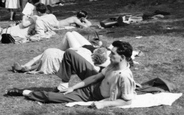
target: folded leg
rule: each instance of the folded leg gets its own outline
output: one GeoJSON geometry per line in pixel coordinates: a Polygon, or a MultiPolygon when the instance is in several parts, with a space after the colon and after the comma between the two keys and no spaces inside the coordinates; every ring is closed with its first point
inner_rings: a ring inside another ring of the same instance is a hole
{"type": "Polygon", "coordinates": [[[95,69],[93,65],[87,61],[81,56],[74,51],[70,49],[68,50],[66,50],[65,55],[64,53],[63,59],[60,65],[60,68],[57,74],[57,76],[61,78],[63,82],[68,82],[70,80],[70,76],[74,74],[77,74],[80,79],[83,80],[88,77],[92,75],[94,75],[98,73],[95,69]]]}

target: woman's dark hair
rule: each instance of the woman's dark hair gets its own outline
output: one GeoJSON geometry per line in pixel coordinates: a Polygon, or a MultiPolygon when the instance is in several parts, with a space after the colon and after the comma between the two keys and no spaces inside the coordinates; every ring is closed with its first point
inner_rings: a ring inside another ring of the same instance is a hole
{"type": "Polygon", "coordinates": [[[116,52],[121,56],[125,56],[126,60],[130,63],[130,66],[133,66],[133,61],[131,57],[132,56],[133,48],[130,44],[130,43],[122,41],[115,41],[111,44],[115,47],[117,47],[117,51],[116,52]]]}
{"type": "Polygon", "coordinates": [[[88,15],[86,11],[80,11],[78,12],[77,13],[77,18],[87,17],[87,15],[88,15]]]}
{"type": "Polygon", "coordinates": [[[42,3],[37,3],[35,4],[36,10],[37,11],[42,13],[46,13],[47,9],[46,5],[45,5],[42,3]]]}
{"type": "Polygon", "coordinates": [[[47,7],[47,11],[46,12],[47,14],[51,14],[52,12],[52,7],[49,5],[45,6],[47,7]]]}

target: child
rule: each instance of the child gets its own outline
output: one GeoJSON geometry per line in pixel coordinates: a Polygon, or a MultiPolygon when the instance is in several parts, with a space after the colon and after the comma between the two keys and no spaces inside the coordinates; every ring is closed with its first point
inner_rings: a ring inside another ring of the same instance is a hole
{"type": "Polygon", "coordinates": [[[18,0],[6,0],[5,7],[5,8],[9,9],[10,13],[10,19],[11,21],[14,20],[15,12],[16,9],[20,8],[20,1],[18,0]]]}

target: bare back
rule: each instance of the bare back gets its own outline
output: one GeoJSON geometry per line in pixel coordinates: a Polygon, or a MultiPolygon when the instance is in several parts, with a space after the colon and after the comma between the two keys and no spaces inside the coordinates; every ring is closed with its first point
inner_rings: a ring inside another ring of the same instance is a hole
{"type": "Polygon", "coordinates": [[[73,16],[68,18],[67,18],[59,21],[59,27],[61,28],[67,26],[73,26],[71,25],[76,24],[76,21],[80,21],[77,17],[73,16]]]}
{"type": "Polygon", "coordinates": [[[59,23],[59,27],[62,28],[68,26],[84,27],[88,27],[92,25],[90,21],[85,18],[81,19],[77,18],[76,16],[72,16],[72,17],[67,18],[63,20],[60,20],[59,23]]]}

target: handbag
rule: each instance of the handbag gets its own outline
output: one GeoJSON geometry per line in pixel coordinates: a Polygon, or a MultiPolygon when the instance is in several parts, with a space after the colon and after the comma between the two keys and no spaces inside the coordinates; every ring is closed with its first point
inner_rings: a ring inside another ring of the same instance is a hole
{"type": "Polygon", "coordinates": [[[15,40],[11,35],[7,33],[8,29],[6,29],[6,33],[3,33],[2,36],[1,43],[7,44],[11,43],[15,44],[15,40]]]}

